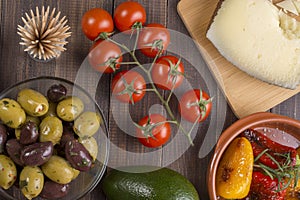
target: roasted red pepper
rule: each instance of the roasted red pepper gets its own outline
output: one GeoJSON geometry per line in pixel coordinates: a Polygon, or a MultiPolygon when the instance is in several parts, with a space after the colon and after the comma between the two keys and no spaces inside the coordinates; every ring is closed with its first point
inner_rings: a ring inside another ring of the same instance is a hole
{"type": "Polygon", "coordinates": [[[274,169],[278,169],[278,165],[269,157],[273,157],[280,165],[286,164],[287,160],[288,159],[282,155],[286,155],[290,154],[289,156],[290,162],[289,166],[294,166],[296,163],[296,157],[297,153],[296,149],[278,143],[270,139],[262,133],[256,130],[250,129],[248,129],[244,131],[242,135],[248,139],[251,143],[253,150],[254,157],[261,155],[261,156],[258,161],[265,165],[274,169]],[[267,149],[268,151],[263,154],[261,153],[267,149]],[[267,155],[268,153],[270,156],[267,155]]]}
{"type": "Polygon", "coordinates": [[[250,192],[249,196],[251,196],[251,200],[283,200],[286,193],[286,190],[284,190],[278,191],[278,185],[280,185],[280,184],[276,178],[273,179],[267,175],[264,174],[258,171],[254,171],[252,175],[252,180],[250,192]]]}

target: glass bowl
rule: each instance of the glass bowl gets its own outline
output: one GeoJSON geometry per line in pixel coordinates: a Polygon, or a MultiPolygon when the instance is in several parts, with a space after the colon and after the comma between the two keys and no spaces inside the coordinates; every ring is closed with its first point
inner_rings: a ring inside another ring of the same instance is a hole
{"type": "MultiPolygon", "coordinates": [[[[45,95],[50,86],[54,84],[60,84],[64,85],[67,89],[67,96],[71,96],[71,95],[79,97],[84,103],[85,111],[91,111],[99,113],[102,118],[102,122],[100,127],[97,133],[93,136],[96,140],[98,145],[98,153],[97,158],[93,167],[89,171],[85,172],[80,172],[79,176],[69,184],[69,190],[68,194],[64,197],[59,199],[64,200],[75,200],[81,198],[96,187],[105,172],[108,159],[109,147],[108,136],[108,132],[107,125],[105,119],[101,110],[97,104],[89,94],[83,89],[79,86],[67,80],[55,77],[36,77],[38,78],[29,79],[21,82],[3,91],[0,95],[0,99],[6,97],[16,99],[17,95],[19,91],[25,88],[30,88],[36,90],[45,95]]],[[[16,184],[15,183],[12,187],[7,190],[0,188],[0,196],[6,199],[17,199],[21,200],[26,199],[16,184]]],[[[37,197],[33,199],[39,200],[43,200],[43,197],[37,197]]],[[[17,184],[18,180],[17,178],[16,182],[17,184]]]]}
{"type": "Polygon", "coordinates": [[[216,145],[207,173],[207,181],[209,196],[211,200],[217,200],[222,198],[217,197],[216,186],[216,176],[218,167],[222,157],[230,143],[244,131],[249,128],[258,129],[262,129],[271,130],[269,129],[277,130],[276,132],[272,131],[265,131],[266,136],[275,141],[282,144],[296,148],[300,147],[300,121],[284,116],[272,113],[264,112],[258,112],[260,113],[255,113],[241,119],[237,121],[225,130],[221,135],[216,145]]]}

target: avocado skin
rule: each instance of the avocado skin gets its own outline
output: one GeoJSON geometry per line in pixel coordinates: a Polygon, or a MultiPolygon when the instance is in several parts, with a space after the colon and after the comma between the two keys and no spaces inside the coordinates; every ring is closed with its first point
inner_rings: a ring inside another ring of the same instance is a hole
{"type": "MultiPolygon", "coordinates": [[[[117,169],[112,170],[102,181],[102,189],[105,194],[109,200],[176,200],[199,200],[199,196],[194,186],[185,177],[178,173],[170,169],[166,168],[162,168],[157,170],[148,172],[138,173],[134,173],[116,170],[117,169]]],[[[144,167],[134,167],[138,171],[144,167]]]]}

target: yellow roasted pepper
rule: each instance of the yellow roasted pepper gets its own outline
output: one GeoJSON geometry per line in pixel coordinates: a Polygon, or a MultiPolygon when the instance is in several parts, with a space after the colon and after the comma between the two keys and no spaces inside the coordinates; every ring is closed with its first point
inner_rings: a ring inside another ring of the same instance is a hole
{"type": "Polygon", "coordinates": [[[217,194],[222,197],[226,199],[241,199],[247,196],[250,190],[250,186],[251,184],[253,167],[254,159],[252,147],[250,142],[246,138],[242,137],[237,137],[239,138],[234,139],[226,150],[222,158],[217,170],[216,184],[217,194]]]}

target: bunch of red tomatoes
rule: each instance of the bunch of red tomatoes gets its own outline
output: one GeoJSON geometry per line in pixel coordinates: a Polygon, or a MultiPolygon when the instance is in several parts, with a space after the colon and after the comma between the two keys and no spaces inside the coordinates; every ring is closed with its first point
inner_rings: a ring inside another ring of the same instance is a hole
{"type": "MultiPolygon", "coordinates": [[[[146,12],[143,6],[137,2],[129,1],[120,4],[116,7],[113,18],[106,10],[99,8],[94,8],[86,12],[82,18],[82,29],[87,38],[95,42],[94,43],[88,55],[88,60],[91,66],[97,71],[104,73],[116,73],[113,78],[112,83],[112,92],[116,99],[122,102],[134,104],[143,98],[147,90],[147,84],[142,74],[133,70],[125,70],[118,72],[123,61],[122,48],[132,55],[134,61],[139,66],[148,74],[148,78],[151,83],[152,90],[155,91],[160,98],[163,105],[169,108],[168,101],[164,99],[159,93],[156,88],[160,88],[172,92],[181,85],[185,77],[184,70],[184,66],[180,58],[172,55],[162,55],[167,48],[170,42],[170,33],[168,29],[161,24],[154,23],[145,25],[146,21],[146,12]],[[153,59],[153,63],[149,69],[144,68],[137,60],[135,53],[135,49],[132,51],[118,43],[113,41],[110,36],[114,34],[115,28],[124,34],[133,35],[134,33],[137,37],[135,45],[144,55],[153,59]]],[[[148,147],[159,147],[166,143],[169,139],[171,134],[171,129],[170,122],[180,126],[176,119],[168,120],[160,114],[150,114],[140,120],[137,125],[137,137],[142,144],[148,147]]],[[[212,104],[211,99],[207,93],[200,89],[193,89],[185,93],[181,98],[179,104],[179,110],[182,117],[188,121],[194,123],[198,123],[204,121],[210,114],[212,104]]],[[[167,109],[171,118],[174,118],[171,110],[167,109]]]]}

